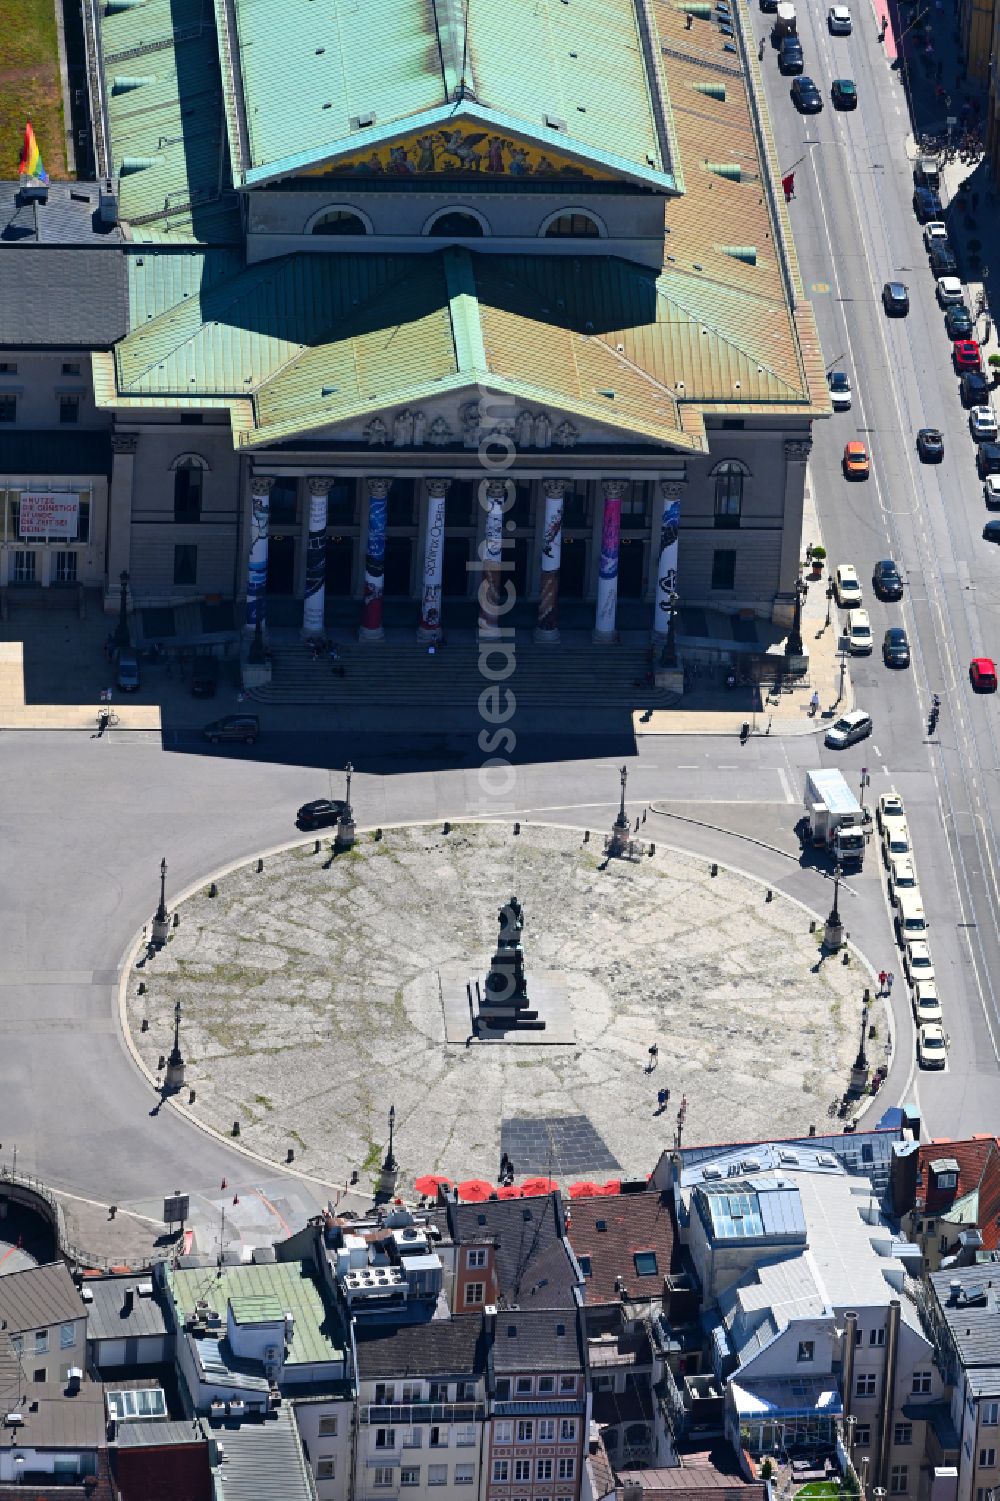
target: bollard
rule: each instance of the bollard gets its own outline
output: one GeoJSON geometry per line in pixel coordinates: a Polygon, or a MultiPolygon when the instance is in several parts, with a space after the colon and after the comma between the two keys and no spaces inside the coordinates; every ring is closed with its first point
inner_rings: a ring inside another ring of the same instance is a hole
{"type": "Polygon", "coordinates": [[[137,994],[142,995],[146,993],[146,986],[145,981],[141,980],[138,985],[137,994]]]}
{"type": "Polygon", "coordinates": [[[262,873],[264,866],[263,858],[258,856],[257,865],[257,873],[262,873]]]}
{"type": "Polygon", "coordinates": [[[383,831],[381,827],[379,827],[375,830],[374,837],[376,841],[381,841],[383,837],[383,831]]]}
{"type": "Polygon", "coordinates": [[[865,987],[863,994],[863,1004],[866,1006],[870,1006],[871,1002],[871,991],[869,987],[865,987]]]}
{"type": "Polygon", "coordinates": [[[109,1216],[113,1221],[116,1217],[117,1211],[117,1204],[113,1204],[109,1206],[109,1216]]]}
{"type": "Polygon", "coordinates": [[[221,1190],[224,1191],[227,1186],[227,1179],[224,1177],[221,1182],[221,1190]]]}
{"type": "Polygon", "coordinates": [[[286,1161],[291,1164],[295,1158],[295,1153],[293,1148],[289,1147],[287,1150],[287,1154],[286,1161]]]}
{"type": "Polygon", "coordinates": [[[714,861],[711,866],[711,870],[710,873],[712,878],[717,877],[718,873],[718,864],[714,861]]]}
{"type": "Polygon", "coordinates": [[[513,831],[515,836],[520,835],[521,827],[519,822],[515,822],[513,831]]]}
{"type": "Polygon", "coordinates": [[[810,934],[815,933],[817,924],[815,920],[811,920],[809,926],[809,930],[810,934]]]}
{"type": "Polygon", "coordinates": [[[208,894],[210,898],[216,898],[218,894],[218,889],[216,881],[212,881],[210,885],[208,894]]]}
{"type": "Polygon", "coordinates": [[[314,854],[318,854],[321,849],[321,840],[318,838],[314,840],[314,854]]]}
{"type": "Polygon", "coordinates": [[[766,895],[765,900],[767,904],[773,901],[773,891],[769,887],[766,891],[766,895]]]}
{"type": "Polygon", "coordinates": [[[239,1199],[238,1194],[234,1194],[233,1199],[233,1204],[234,1206],[239,1204],[239,1199]]]}
{"type": "Polygon", "coordinates": [[[451,825],[449,821],[445,821],[443,825],[443,835],[449,835],[451,831],[451,825]]]}
{"type": "Polygon", "coordinates": [[[160,1072],[165,1066],[166,1062],[165,1055],[160,1054],[158,1060],[157,1068],[160,1072]]]}
{"type": "Polygon", "coordinates": [[[234,1120],[231,1132],[232,1137],[237,1138],[239,1137],[241,1133],[239,1120],[234,1120]]]}
{"type": "Polygon", "coordinates": [[[842,964],[846,966],[849,965],[850,959],[849,951],[845,950],[842,957],[842,964]]]}
{"type": "Polygon", "coordinates": [[[148,1025],[149,1027],[148,1018],[143,1017],[141,1023],[141,1031],[144,1033],[148,1031],[148,1025]]]}
{"type": "Polygon", "coordinates": [[[810,1124],[808,1131],[809,1137],[816,1137],[816,1127],[814,1124],[810,1124]]]}
{"type": "Polygon", "coordinates": [[[189,1091],[189,1104],[195,1103],[196,1097],[196,1091],[193,1087],[189,1091]]]}
{"type": "Polygon", "coordinates": [[[352,1186],[358,1184],[358,1170],[353,1168],[351,1175],[350,1183],[352,1186]]]}
{"type": "Polygon", "coordinates": [[[656,847],[655,843],[651,843],[648,847],[648,854],[650,857],[655,856],[656,851],[656,847]]]}
{"type": "Polygon", "coordinates": [[[173,920],[172,925],[175,929],[179,927],[180,923],[180,913],[175,911],[173,915],[173,920]]]}
{"type": "Polygon", "coordinates": [[[587,844],[590,840],[590,833],[589,829],[584,831],[584,837],[583,842],[587,844]]]}

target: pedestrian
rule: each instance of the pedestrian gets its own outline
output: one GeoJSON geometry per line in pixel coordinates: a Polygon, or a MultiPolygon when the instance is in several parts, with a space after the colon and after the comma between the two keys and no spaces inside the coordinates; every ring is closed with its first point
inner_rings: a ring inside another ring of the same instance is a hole
{"type": "Polygon", "coordinates": [[[820,708],[820,694],[815,689],[810,699],[810,717],[815,717],[820,708]]]}
{"type": "Polygon", "coordinates": [[[657,1113],[660,1114],[664,1111],[669,1102],[670,1092],[669,1088],[663,1087],[658,1090],[657,1097],[657,1113]]]}
{"type": "Polygon", "coordinates": [[[887,971],[883,969],[878,975],[879,989],[878,993],[880,997],[885,993],[887,978],[887,971]]]}
{"type": "Polygon", "coordinates": [[[891,993],[894,981],[894,975],[892,972],[888,972],[886,978],[886,992],[887,996],[891,996],[891,993]]]}
{"type": "Polygon", "coordinates": [[[762,36],[759,43],[758,54],[759,61],[763,61],[765,50],[765,40],[762,36]]]}

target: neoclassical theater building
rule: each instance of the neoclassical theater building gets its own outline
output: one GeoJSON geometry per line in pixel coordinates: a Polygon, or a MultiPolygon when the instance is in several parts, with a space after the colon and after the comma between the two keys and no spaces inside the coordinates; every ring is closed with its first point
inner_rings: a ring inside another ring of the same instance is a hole
{"type": "Polygon", "coordinates": [[[110,604],[124,568],[136,604],[165,605],[214,596],[235,599],[248,626],[275,610],[316,632],[329,612],[351,610],[364,639],[379,639],[388,612],[428,638],[473,615],[484,569],[498,598],[497,560],[542,637],[556,638],[561,607],[609,642],[624,620],[662,631],[672,590],[683,604],[785,621],[797,576],[811,422],[829,407],[813,312],[804,298],[753,52],[745,44],[743,0],[212,0],[83,0],[94,150],[93,210],[66,229],[69,204],[35,204],[25,236],[0,249],[0,281],[23,256],[71,330],[90,286],[107,319],[66,338],[86,359],[62,360],[57,331],[0,324],[3,346],[20,360],[12,416],[0,423],[4,579],[103,581],[110,604]],[[23,536],[23,491],[88,493],[87,535],[23,536]],[[80,387],[76,420],[91,447],[26,442],[8,429],[49,424],[66,380],[80,387]]]}

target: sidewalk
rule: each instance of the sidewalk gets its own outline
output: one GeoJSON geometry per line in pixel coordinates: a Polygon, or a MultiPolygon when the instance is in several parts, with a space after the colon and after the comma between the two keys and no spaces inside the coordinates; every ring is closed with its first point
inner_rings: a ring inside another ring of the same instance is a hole
{"type": "MultiPolygon", "coordinates": [[[[634,735],[740,735],[744,723],[749,723],[751,734],[784,737],[821,733],[836,715],[854,708],[853,691],[846,653],[841,653],[840,613],[833,602],[828,627],[826,589],[835,561],[827,557],[822,575],[815,580],[809,572],[802,572],[808,586],[802,610],[803,647],[809,656],[809,667],[801,686],[769,698],[767,682],[756,689],[698,689],[674,707],[655,711],[647,718],[638,710],[633,716],[634,735]],[[821,711],[814,719],[808,712],[813,690],[820,692],[821,711]]],[[[805,547],[822,541],[810,467],[807,473],[803,512],[802,552],[803,568],[805,547]]]]}

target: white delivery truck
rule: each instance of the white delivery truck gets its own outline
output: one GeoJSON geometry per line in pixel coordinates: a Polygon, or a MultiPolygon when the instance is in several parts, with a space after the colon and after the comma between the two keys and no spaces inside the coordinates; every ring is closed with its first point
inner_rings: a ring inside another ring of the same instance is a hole
{"type": "Polygon", "coordinates": [[[806,772],[804,803],[812,843],[827,849],[835,861],[846,867],[862,868],[866,843],[863,810],[841,772],[831,768],[806,772]]]}

